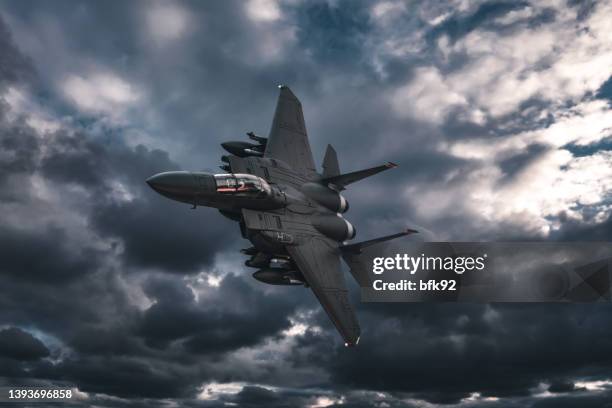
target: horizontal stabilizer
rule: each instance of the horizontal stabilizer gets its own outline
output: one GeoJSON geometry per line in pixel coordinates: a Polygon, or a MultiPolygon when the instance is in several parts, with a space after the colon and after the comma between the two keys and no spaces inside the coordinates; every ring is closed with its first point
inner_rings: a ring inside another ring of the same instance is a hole
{"type": "Polygon", "coordinates": [[[353,172],[325,178],[322,181],[327,184],[331,184],[336,187],[337,190],[344,190],[347,185],[389,169],[397,167],[398,165],[391,162],[386,163],[386,164],[363,170],[353,172]]]}
{"type": "Polygon", "coordinates": [[[372,282],[370,265],[366,261],[367,257],[366,254],[362,254],[363,249],[395,238],[419,232],[411,229],[408,229],[402,232],[354,244],[343,246],[340,247],[342,257],[349,267],[350,272],[361,288],[371,287],[372,282]]]}
{"type": "Polygon", "coordinates": [[[418,231],[411,229],[407,229],[402,232],[381,237],[348,245],[342,246],[341,245],[340,250],[344,253],[361,253],[363,249],[372,245],[382,242],[391,240],[399,237],[408,235],[418,233],[418,231]]]}

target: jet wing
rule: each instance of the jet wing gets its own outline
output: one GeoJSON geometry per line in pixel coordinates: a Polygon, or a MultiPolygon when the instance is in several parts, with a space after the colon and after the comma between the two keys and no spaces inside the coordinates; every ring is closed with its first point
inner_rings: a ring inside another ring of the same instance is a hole
{"type": "Polygon", "coordinates": [[[360,328],[356,316],[348,298],[348,290],[346,289],[344,277],[340,268],[340,255],[338,249],[322,237],[312,236],[306,242],[297,246],[287,246],[287,250],[326,312],[344,339],[346,346],[357,344],[360,334],[360,328]]]}
{"type": "Polygon", "coordinates": [[[305,173],[310,173],[315,172],[315,167],[313,157],[308,139],[301,104],[298,99],[287,86],[280,86],[280,92],[272,125],[264,154],[264,157],[281,160],[293,167],[296,170],[305,173]]]}

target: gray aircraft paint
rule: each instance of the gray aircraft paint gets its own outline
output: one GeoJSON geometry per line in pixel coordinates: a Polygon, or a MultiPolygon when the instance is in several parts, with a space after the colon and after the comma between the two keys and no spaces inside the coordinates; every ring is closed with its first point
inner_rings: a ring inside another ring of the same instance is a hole
{"type": "Polygon", "coordinates": [[[392,163],[341,175],[335,150],[329,145],[323,163],[323,175],[316,171],[304,120],[301,103],[288,87],[280,85],[280,92],[270,133],[267,139],[248,133],[248,137],[256,143],[228,142],[221,144],[231,155],[222,157],[224,174],[180,171],[160,173],[147,179],[147,183],[157,192],[171,199],[197,206],[215,207],[224,215],[239,223],[242,236],[254,245],[242,251],[251,256],[246,262],[247,266],[260,269],[252,275],[258,280],[271,284],[295,285],[300,284],[310,287],[348,346],[358,344],[360,327],[349,299],[340,264],[341,256],[348,260],[364,246],[416,232],[411,230],[358,244],[344,245],[345,241],[354,238],[357,229],[341,215],[349,209],[348,203],[340,193],[349,184],[396,166],[392,163]]]}

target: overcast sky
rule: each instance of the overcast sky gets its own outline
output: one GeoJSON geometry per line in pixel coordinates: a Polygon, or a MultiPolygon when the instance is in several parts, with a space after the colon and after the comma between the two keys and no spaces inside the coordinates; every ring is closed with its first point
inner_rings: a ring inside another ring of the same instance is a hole
{"type": "Polygon", "coordinates": [[[250,244],[240,238],[239,227],[210,208],[194,210],[155,194],[143,181],[153,173],[179,169],[217,169],[223,140],[245,140],[247,130],[267,136],[280,84],[288,84],[302,102],[315,161],[320,165],[327,143],[335,145],[343,172],[393,161],[401,167],[356,184],[346,192],[352,210],[347,214],[362,240],[410,226],[425,240],[612,240],[612,3],[584,1],[485,2],[479,1],[355,1],[251,0],[194,2],[0,1],[0,258],[0,383],[74,386],[82,406],[119,407],[192,406],[343,407],[566,407],[599,407],[612,400],[612,308],[607,304],[573,305],[359,304],[357,284],[350,285],[363,331],[359,346],[347,350],[311,292],[300,287],[272,287],[255,281],[238,250],[250,244]]]}

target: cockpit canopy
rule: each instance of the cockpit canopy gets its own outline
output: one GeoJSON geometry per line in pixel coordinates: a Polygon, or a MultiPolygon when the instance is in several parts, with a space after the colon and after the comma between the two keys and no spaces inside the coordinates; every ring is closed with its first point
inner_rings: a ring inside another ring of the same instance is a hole
{"type": "Polygon", "coordinates": [[[224,194],[229,194],[239,196],[259,198],[268,196],[271,192],[271,188],[265,180],[259,177],[249,174],[215,174],[214,177],[216,185],[216,192],[224,194]]]}

